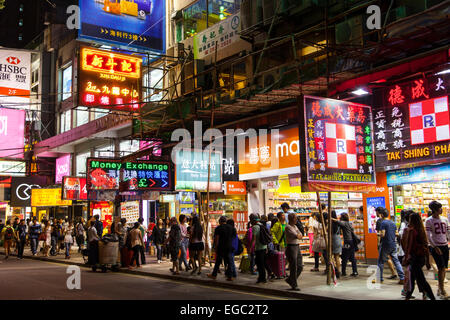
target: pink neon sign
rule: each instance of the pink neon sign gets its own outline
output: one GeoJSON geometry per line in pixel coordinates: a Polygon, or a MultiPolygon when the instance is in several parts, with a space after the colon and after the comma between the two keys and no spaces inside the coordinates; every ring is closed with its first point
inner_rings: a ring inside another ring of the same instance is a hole
{"type": "Polygon", "coordinates": [[[0,108],[0,157],[19,158],[23,158],[24,146],[24,135],[25,115],[25,111],[23,110],[10,109],[0,108]]]}
{"type": "Polygon", "coordinates": [[[55,183],[59,183],[62,182],[63,175],[64,176],[70,176],[71,162],[71,158],[70,154],[63,156],[56,159],[56,170],[55,183]]]}

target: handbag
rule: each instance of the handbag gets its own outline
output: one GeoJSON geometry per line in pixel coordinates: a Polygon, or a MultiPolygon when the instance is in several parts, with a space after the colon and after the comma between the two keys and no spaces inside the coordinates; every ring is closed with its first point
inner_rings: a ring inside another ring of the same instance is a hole
{"type": "Polygon", "coordinates": [[[46,241],[46,234],[44,233],[40,233],[39,238],[38,236],[38,241],[46,241]]]}
{"type": "Polygon", "coordinates": [[[321,252],[325,250],[326,249],[326,245],[325,238],[320,236],[316,237],[315,237],[313,241],[312,251],[317,252],[321,252]]]}
{"type": "Polygon", "coordinates": [[[361,243],[361,239],[355,234],[353,230],[352,231],[352,239],[354,244],[355,250],[355,252],[359,251],[358,245],[361,243]]]}

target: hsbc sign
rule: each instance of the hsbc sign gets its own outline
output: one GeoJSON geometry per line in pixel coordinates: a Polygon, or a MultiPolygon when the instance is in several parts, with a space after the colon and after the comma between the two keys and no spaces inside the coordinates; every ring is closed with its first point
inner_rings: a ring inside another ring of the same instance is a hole
{"type": "Polygon", "coordinates": [[[13,207],[27,207],[31,206],[31,190],[34,188],[41,188],[46,186],[47,177],[36,176],[34,177],[13,177],[11,184],[11,201],[10,205],[13,207]]]}
{"type": "Polygon", "coordinates": [[[19,103],[29,103],[31,83],[31,53],[23,50],[8,50],[0,49],[0,103],[5,106],[13,106],[19,103]]]}

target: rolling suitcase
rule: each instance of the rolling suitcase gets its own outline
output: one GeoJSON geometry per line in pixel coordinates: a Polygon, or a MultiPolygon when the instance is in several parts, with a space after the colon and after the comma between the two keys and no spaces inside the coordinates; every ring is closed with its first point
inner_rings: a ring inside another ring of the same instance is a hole
{"type": "Polygon", "coordinates": [[[268,264],[270,268],[277,278],[281,278],[286,276],[286,262],[285,257],[283,252],[275,251],[270,255],[268,257],[268,264]]]}
{"type": "Polygon", "coordinates": [[[248,255],[243,255],[241,259],[241,260],[239,268],[240,269],[242,273],[249,272],[250,272],[250,259],[248,255]]]}

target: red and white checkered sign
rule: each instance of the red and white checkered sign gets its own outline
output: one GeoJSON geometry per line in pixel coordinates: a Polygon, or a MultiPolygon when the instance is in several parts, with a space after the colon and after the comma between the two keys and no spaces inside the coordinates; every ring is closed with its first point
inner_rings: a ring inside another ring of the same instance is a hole
{"type": "Polygon", "coordinates": [[[413,145],[437,142],[440,141],[450,140],[450,123],[448,103],[448,97],[443,97],[441,98],[431,99],[409,105],[410,121],[411,144],[413,145]]]}
{"type": "Polygon", "coordinates": [[[326,148],[327,164],[327,168],[349,169],[357,169],[357,154],[356,141],[355,126],[344,124],[330,123],[326,123],[325,126],[326,148]]]}

